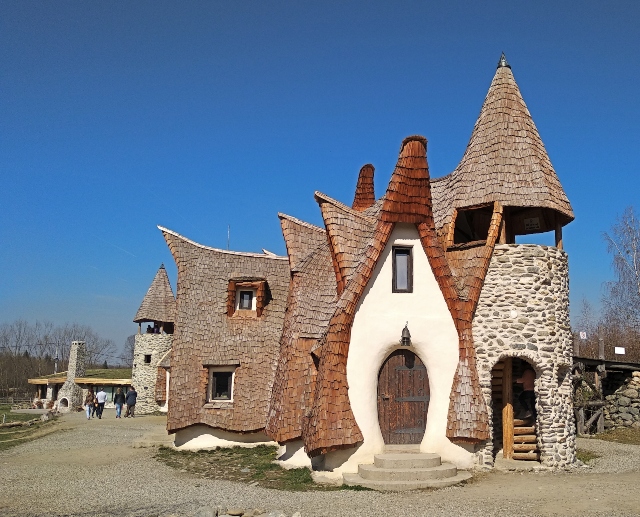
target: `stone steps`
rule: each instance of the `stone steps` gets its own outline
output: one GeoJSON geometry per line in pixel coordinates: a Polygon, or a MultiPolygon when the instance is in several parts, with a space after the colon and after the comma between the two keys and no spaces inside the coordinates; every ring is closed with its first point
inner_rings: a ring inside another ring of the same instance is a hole
{"type": "Polygon", "coordinates": [[[343,474],[344,483],[351,486],[357,485],[381,491],[400,491],[430,488],[442,488],[454,485],[467,480],[472,477],[471,473],[465,472],[458,472],[454,464],[446,463],[441,463],[440,455],[415,452],[419,450],[419,446],[407,448],[403,446],[398,448],[387,447],[385,453],[374,455],[374,464],[359,465],[358,474],[343,474]]]}

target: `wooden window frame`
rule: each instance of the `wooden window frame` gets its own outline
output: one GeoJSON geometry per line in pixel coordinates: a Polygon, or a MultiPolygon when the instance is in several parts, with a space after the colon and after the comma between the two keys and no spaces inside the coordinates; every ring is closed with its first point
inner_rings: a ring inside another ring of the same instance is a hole
{"type": "Polygon", "coordinates": [[[254,310],[254,300],[256,293],[256,289],[246,288],[239,288],[237,292],[237,310],[254,310]],[[243,293],[249,293],[249,306],[244,308],[243,304],[243,299],[242,297],[243,293]]]}
{"type": "Polygon", "coordinates": [[[227,298],[227,317],[239,316],[260,318],[268,302],[268,289],[266,280],[243,281],[233,280],[229,280],[227,298]],[[242,291],[249,291],[253,291],[252,307],[256,307],[251,309],[239,309],[239,293],[242,291]]]}
{"type": "Polygon", "coordinates": [[[233,403],[234,399],[235,381],[235,375],[237,366],[209,366],[206,399],[206,404],[227,403],[233,403]],[[216,373],[231,373],[229,391],[230,389],[230,398],[228,399],[214,397],[215,384],[214,379],[216,373]]]}
{"type": "Polygon", "coordinates": [[[399,245],[397,246],[392,246],[392,293],[413,293],[413,246],[405,246],[399,245]],[[407,272],[407,289],[399,289],[397,286],[396,256],[398,251],[408,251],[407,272]]]}

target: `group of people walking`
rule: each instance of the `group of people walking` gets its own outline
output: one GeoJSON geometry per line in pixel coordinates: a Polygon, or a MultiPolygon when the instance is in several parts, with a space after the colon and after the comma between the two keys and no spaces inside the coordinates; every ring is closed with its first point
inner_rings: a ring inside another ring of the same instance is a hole
{"type": "MultiPolygon", "coordinates": [[[[116,410],[116,418],[121,418],[122,408],[126,405],[125,417],[134,417],[135,413],[135,407],[137,399],[137,392],[132,385],[126,395],[122,392],[122,388],[118,388],[113,400],[116,410]]],[[[85,398],[85,407],[87,419],[94,418],[97,414],[98,420],[102,418],[104,407],[108,397],[107,393],[102,388],[96,395],[91,387],[85,398]]]]}

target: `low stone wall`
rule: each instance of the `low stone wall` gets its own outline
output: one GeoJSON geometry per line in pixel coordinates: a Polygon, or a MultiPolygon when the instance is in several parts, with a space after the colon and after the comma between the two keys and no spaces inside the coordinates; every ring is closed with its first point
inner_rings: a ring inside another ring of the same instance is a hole
{"type": "MultiPolygon", "coordinates": [[[[507,357],[518,357],[527,361],[535,369],[537,377],[535,386],[538,416],[537,425],[538,448],[542,465],[553,467],[564,467],[575,462],[575,427],[573,409],[571,375],[572,353],[572,339],[569,318],[568,262],[566,253],[554,247],[531,245],[508,244],[495,247],[473,322],[473,331],[480,382],[488,409],[490,423],[493,414],[492,401],[491,372],[497,362],[507,357]]],[[[493,429],[490,439],[476,451],[479,466],[493,466],[493,429]]]]}
{"type": "Polygon", "coordinates": [[[632,377],[613,394],[606,397],[607,404],[604,409],[605,428],[626,427],[640,428],[640,372],[633,372],[632,377]]]}
{"type": "Polygon", "coordinates": [[[158,364],[167,351],[171,348],[172,344],[173,335],[163,334],[138,334],[135,338],[133,367],[132,370],[132,384],[135,388],[138,394],[136,406],[136,414],[150,414],[161,409],[155,399],[155,387],[157,379],[158,364]],[[145,362],[145,356],[151,356],[149,363],[145,362]]]}

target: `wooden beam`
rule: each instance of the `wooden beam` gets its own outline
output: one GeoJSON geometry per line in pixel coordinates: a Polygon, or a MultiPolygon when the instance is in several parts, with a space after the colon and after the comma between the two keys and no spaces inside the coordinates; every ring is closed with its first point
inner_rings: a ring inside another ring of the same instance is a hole
{"type": "Polygon", "coordinates": [[[537,461],[538,459],[538,453],[534,452],[519,452],[513,454],[513,459],[520,460],[530,460],[537,461]]]}
{"type": "Polygon", "coordinates": [[[522,443],[520,444],[514,444],[514,451],[517,452],[532,452],[537,450],[537,443],[522,443]]]}
{"type": "Polygon", "coordinates": [[[575,409],[576,423],[576,430],[578,435],[580,435],[584,434],[584,408],[580,407],[580,408],[575,409]]]}
{"type": "Polygon", "coordinates": [[[505,215],[503,212],[503,217],[500,226],[500,230],[498,243],[501,244],[507,244],[507,235],[506,224],[506,220],[504,216],[505,215]]]}
{"type": "Polygon", "coordinates": [[[535,427],[533,426],[528,426],[526,427],[515,427],[514,430],[514,435],[531,435],[531,434],[535,435],[535,427]]]}
{"type": "Polygon", "coordinates": [[[556,222],[555,233],[555,237],[556,247],[561,250],[563,249],[562,225],[558,222],[556,222]]]}
{"type": "Polygon", "coordinates": [[[603,413],[603,409],[601,408],[593,414],[589,420],[584,424],[584,428],[588,431],[593,424],[603,413]]]}
{"type": "Polygon", "coordinates": [[[507,357],[504,361],[502,395],[503,393],[503,408],[502,412],[503,428],[503,455],[505,459],[512,459],[513,455],[514,419],[512,397],[512,359],[507,357]]]}

